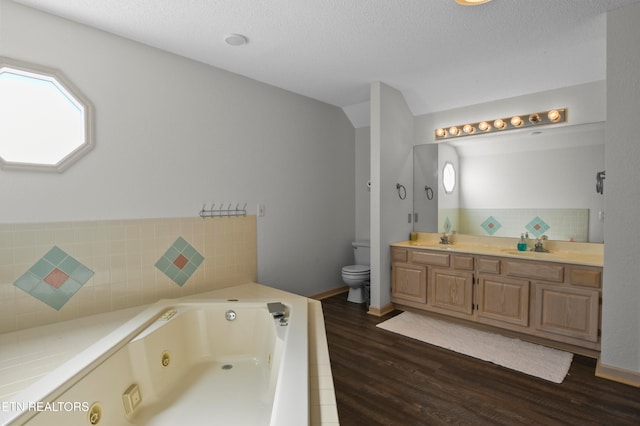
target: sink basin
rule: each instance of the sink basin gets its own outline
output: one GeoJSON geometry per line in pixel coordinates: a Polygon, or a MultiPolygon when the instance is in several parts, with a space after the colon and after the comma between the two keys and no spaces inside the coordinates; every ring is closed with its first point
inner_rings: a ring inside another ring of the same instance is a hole
{"type": "Polygon", "coordinates": [[[535,257],[539,255],[540,256],[548,256],[552,254],[549,252],[537,252],[529,250],[525,251],[519,251],[516,249],[503,249],[502,251],[505,253],[515,255],[526,256],[535,257]]]}

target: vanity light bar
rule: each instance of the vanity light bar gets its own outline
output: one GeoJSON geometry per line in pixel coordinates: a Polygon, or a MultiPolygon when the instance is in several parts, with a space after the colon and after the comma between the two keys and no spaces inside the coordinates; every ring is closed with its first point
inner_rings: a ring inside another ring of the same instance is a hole
{"type": "Polygon", "coordinates": [[[520,129],[561,123],[567,121],[567,107],[560,109],[554,109],[542,112],[537,112],[521,115],[517,115],[507,118],[501,118],[473,123],[451,126],[447,128],[444,127],[435,129],[434,133],[435,137],[435,141],[440,141],[455,138],[474,135],[494,133],[509,130],[520,129]]]}

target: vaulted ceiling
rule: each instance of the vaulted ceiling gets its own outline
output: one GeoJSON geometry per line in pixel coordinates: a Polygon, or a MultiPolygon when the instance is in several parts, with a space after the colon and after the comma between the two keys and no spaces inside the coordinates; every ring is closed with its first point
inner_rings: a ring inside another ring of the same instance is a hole
{"type": "Polygon", "coordinates": [[[606,11],[640,0],[495,0],[480,6],[462,6],[452,0],[61,0],[13,0],[19,3],[97,28],[343,108],[349,113],[368,103],[370,83],[381,80],[401,91],[415,115],[604,79],[606,75],[606,11]],[[239,33],[247,37],[248,43],[242,46],[230,46],[223,40],[228,33],[239,33]]]}

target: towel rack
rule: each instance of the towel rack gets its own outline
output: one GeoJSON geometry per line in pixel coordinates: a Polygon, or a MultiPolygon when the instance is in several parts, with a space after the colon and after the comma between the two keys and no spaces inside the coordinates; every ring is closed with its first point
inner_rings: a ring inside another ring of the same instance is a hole
{"type": "Polygon", "coordinates": [[[401,183],[397,183],[396,186],[397,192],[398,190],[398,195],[401,200],[403,200],[405,199],[407,194],[405,186],[400,184],[401,183]]]}
{"type": "Polygon", "coordinates": [[[235,208],[232,208],[232,204],[230,204],[225,208],[223,203],[217,209],[214,202],[208,210],[205,203],[198,215],[203,218],[212,217],[243,217],[247,215],[247,211],[246,208],[247,204],[245,203],[241,209],[239,204],[236,204],[235,208]]]}

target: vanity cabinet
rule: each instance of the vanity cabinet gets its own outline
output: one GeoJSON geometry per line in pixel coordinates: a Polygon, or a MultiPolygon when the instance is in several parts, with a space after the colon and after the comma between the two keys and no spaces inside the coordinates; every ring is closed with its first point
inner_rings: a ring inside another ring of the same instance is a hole
{"type": "Polygon", "coordinates": [[[511,279],[499,275],[495,276],[479,275],[478,279],[477,300],[477,321],[491,325],[502,326],[510,325],[520,327],[529,327],[530,285],[530,281],[519,279],[511,279]]]}
{"type": "Polygon", "coordinates": [[[434,311],[450,314],[465,318],[473,315],[473,293],[474,277],[473,273],[475,262],[474,256],[464,255],[444,255],[450,257],[449,268],[437,267],[432,268],[430,272],[429,279],[430,305],[434,311]]]}
{"type": "Polygon", "coordinates": [[[599,333],[600,292],[596,290],[569,286],[558,286],[545,283],[535,283],[536,310],[535,323],[535,329],[541,332],[598,343],[599,333]]]}
{"type": "Polygon", "coordinates": [[[392,246],[392,303],[503,329],[541,339],[593,350],[599,350],[599,335],[602,268],[538,260],[530,260],[435,250],[400,247],[392,246]]]}
{"type": "Polygon", "coordinates": [[[392,298],[415,302],[416,303],[425,304],[427,300],[426,276],[427,272],[426,267],[404,263],[396,263],[393,268],[392,275],[392,280],[394,284],[392,288],[392,298]]]}

